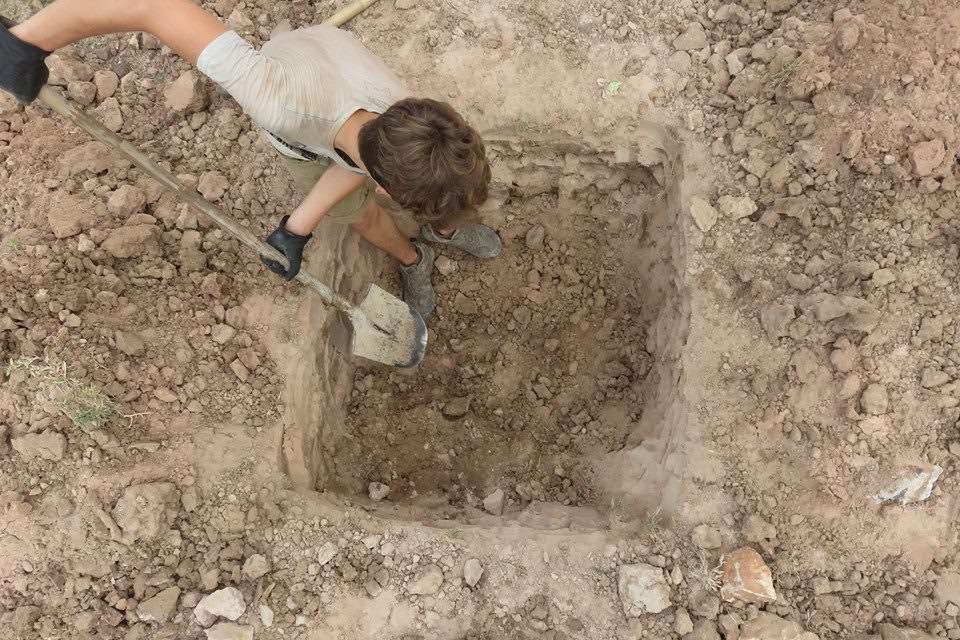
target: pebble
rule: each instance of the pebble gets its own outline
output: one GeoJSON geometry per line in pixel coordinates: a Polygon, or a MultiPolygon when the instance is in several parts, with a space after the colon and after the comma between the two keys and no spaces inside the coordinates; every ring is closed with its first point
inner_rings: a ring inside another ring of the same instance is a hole
{"type": "Polygon", "coordinates": [[[775,591],[771,572],[758,552],[748,546],[725,555],[722,566],[722,582],[720,594],[725,601],[738,601],[750,603],[774,602],[777,596],[775,591]]]}
{"type": "Polygon", "coordinates": [[[694,21],[689,23],[683,33],[674,40],[673,44],[676,49],[682,51],[697,50],[705,48],[708,44],[707,36],[703,26],[698,22],[694,21]]]}
{"type": "Polygon", "coordinates": [[[478,559],[468,559],[463,566],[463,578],[465,583],[472,588],[476,587],[482,577],[484,570],[478,559]]]}
{"type": "Polygon", "coordinates": [[[619,568],[618,579],[618,593],[626,616],[635,618],[652,613],[659,613],[671,606],[670,598],[671,594],[670,588],[660,568],[641,563],[642,564],[623,565],[619,568]]]}
{"type": "Polygon", "coordinates": [[[921,502],[929,498],[932,494],[933,490],[943,471],[942,467],[935,465],[908,465],[898,470],[895,479],[884,486],[876,495],[876,499],[880,502],[896,502],[900,504],[909,504],[921,502]]]}
{"type": "Polygon", "coordinates": [[[368,486],[368,495],[370,499],[376,502],[385,499],[390,493],[391,489],[388,485],[378,482],[371,482],[368,486]]]}
{"type": "Polygon", "coordinates": [[[246,609],[245,601],[241,592],[234,587],[227,587],[216,591],[203,597],[194,609],[194,615],[198,623],[204,627],[209,627],[220,617],[233,621],[241,617],[246,609]]]}
{"type": "Polygon", "coordinates": [[[456,398],[450,401],[443,407],[442,412],[446,418],[453,419],[464,417],[469,411],[472,398],[468,396],[456,398]]]}
{"type": "Polygon", "coordinates": [[[694,544],[701,549],[715,549],[720,548],[722,541],[721,532],[715,527],[705,524],[701,524],[694,528],[691,538],[694,544]]]}
{"type": "Polygon", "coordinates": [[[694,631],[694,626],[689,613],[685,608],[679,607],[676,611],[674,626],[674,629],[677,634],[683,636],[694,631]]]}
{"type": "Polygon", "coordinates": [[[178,600],[180,596],[181,592],[180,588],[174,586],[162,590],[151,598],[140,603],[137,608],[136,612],[141,620],[147,622],[164,623],[168,621],[176,610],[178,600]]]}
{"type": "Polygon", "coordinates": [[[818,636],[809,632],[805,632],[798,623],[784,619],[767,612],[761,612],[755,618],[744,623],[740,630],[740,640],[766,640],[779,639],[802,640],[818,640],[818,636]]]}
{"type": "Polygon", "coordinates": [[[253,640],[254,636],[254,632],[253,627],[246,625],[240,625],[228,622],[218,624],[204,631],[208,640],[253,640]]]}
{"type": "Polygon", "coordinates": [[[442,571],[438,566],[430,564],[418,578],[410,583],[407,587],[407,592],[413,595],[434,595],[439,592],[444,579],[442,571]]]}
{"type": "Polygon", "coordinates": [[[259,607],[259,615],[261,622],[265,627],[269,627],[273,625],[274,619],[274,613],[270,607],[266,605],[262,604],[259,607]]]}
{"type": "Polygon", "coordinates": [[[62,434],[48,430],[38,434],[28,434],[10,439],[10,443],[13,449],[23,458],[29,460],[36,459],[54,461],[58,461],[63,459],[66,447],[66,439],[62,434]]]}
{"type": "Polygon", "coordinates": [[[861,395],[860,401],[861,409],[866,413],[870,415],[881,415],[887,413],[889,406],[889,400],[887,391],[885,386],[877,383],[873,383],[868,385],[861,395]]]}
{"type": "Polygon", "coordinates": [[[543,247],[545,236],[545,228],[541,225],[536,225],[528,230],[525,236],[525,243],[528,249],[533,250],[539,249],[543,247]]]}
{"type": "Polygon", "coordinates": [[[164,90],[164,98],[167,108],[177,114],[191,114],[207,107],[207,94],[203,90],[202,81],[198,74],[191,70],[183,73],[164,90]]]}
{"type": "Polygon", "coordinates": [[[500,516],[503,512],[505,494],[503,490],[499,488],[484,498],[483,503],[484,510],[493,515],[500,516]]]}
{"type": "Polygon", "coordinates": [[[923,177],[931,175],[940,165],[944,160],[946,153],[946,147],[943,140],[938,139],[919,143],[911,147],[908,154],[910,158],[914,174],[919,177],[923,177]]]}
{"type": "Polygon", "coordinates": [[[265,556],[258,554],[254,554],[246,560],[242,568],[242,574],[247,580],[254,581],[266,575],[270,570],[270,563],[265,556]]]}
{"type": "Polygon", "coordinates": [[[330,562],[339,552],[338,548],[334,543],[327,541],[317,550],[317,560],[320,565],[324,566],[330,562]]]}
{"type": "Polygon", "coordinates": [[[726,215],[736,220],[746,218],[754,214],[757,210],[757,206],[752,199],[747,196],[733,196],[728,195],[719,197],[718,204],[721,211],[726,215]]]}
{"type": "Polygon", "coordinates": [[[694,197],[690,198],[689,211],[695,223],[700,230],[705,233],[710,231],[716,223],[719,217],[717,210],[705,200],[699,197],[694,197]]]}
{"type": "Polygon", "coordinates": [[[455,261],[445,256],[441,255],[436,258],[434,265],[436,269],[441,275],[446,276],[450,275],[457,271],[458,267],[458,263],[455,261]]]}

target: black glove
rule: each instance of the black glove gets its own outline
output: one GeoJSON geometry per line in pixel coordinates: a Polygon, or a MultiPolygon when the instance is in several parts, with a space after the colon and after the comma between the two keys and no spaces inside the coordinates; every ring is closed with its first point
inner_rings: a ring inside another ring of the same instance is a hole
{"type": "Polygon", "coordinates": [[[279,251],[286,257],[290,265],[289,269],[285,269],[282,264],[274,260],[261,256],[262,263],[271,271],[277,274],[286,280],[292,280],[300,270],[303,250],[307,242],[312,238],[312,234],[305,236],[295,234],[286,229],[286,223],[290,216],[284,216],[280,222],[279,226],[267,237],[266,242],[279,251]]]}
{"type": "Polygon", "coordinates": [[[15,24],[0,15],[0,88],[12,94],[20,103],[27,104],[34,100],[48,79],[49,72],[44,60],[50,53],[18,38],[8,30],[15,24]]]}

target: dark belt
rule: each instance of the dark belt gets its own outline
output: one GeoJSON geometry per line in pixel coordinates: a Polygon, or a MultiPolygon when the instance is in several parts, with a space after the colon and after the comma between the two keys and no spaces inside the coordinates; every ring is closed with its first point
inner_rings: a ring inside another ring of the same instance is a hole
{"type": "Polygon", "coordinates": [[[290,142],[274,134],[267,132],[272,138],[281,144],[302,157],[306,160],[312,162],[318,160],[321,156],[299,145],[290,142]]]}

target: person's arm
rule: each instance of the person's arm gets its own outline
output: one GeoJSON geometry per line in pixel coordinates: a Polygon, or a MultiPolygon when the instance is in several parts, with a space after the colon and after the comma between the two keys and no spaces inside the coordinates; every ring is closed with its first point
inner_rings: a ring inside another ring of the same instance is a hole
{"type": "Polygon", "coordinates": [[[13,27],[10,32],[22,40],[47,51],[52,51],[88,37],[118,32],[141,31],[148,32],[194,65],[205,46],[229,29],[216,17],[189,0],[56,0],[22,23],[13,27]]]}
{"type": "Polygon", "coordinates": [[[290,215],[283,218],[275,231],[269,235],[266,242],[285,255],[290,265],[289,270],[275,260],[261,257],[263,264],[270,270],[287,280],[293,279],[300,270],[303,250],[312,233],[323,217],[337,204],[362,185],[367,177],[350,171],[334,164],[324,172],[299,207],[290,215]]]}

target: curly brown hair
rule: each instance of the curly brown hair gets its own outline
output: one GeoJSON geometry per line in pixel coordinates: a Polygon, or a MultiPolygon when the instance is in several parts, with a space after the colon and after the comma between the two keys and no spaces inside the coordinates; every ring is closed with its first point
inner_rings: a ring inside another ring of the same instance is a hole
{"type": "Polygon", "coordinates": [[[362,127],[359,136],[360,157],[373,179],[399,204],[410,211],[415,218],[424,222],[438,222],[446,226],[453,226],[475,215],[475,208],[487,199],[491,173],[482,138],[449,104],[431,99],[409,98],[396,103],[362,127]]]}

